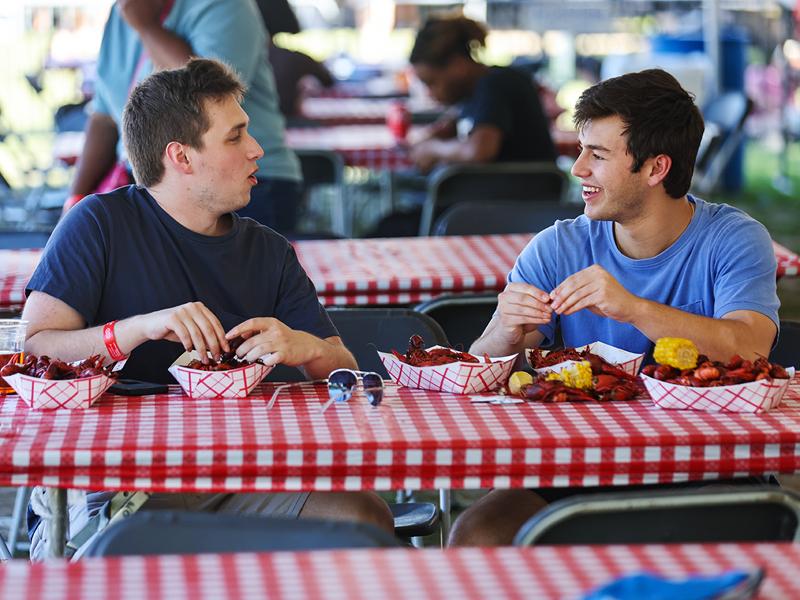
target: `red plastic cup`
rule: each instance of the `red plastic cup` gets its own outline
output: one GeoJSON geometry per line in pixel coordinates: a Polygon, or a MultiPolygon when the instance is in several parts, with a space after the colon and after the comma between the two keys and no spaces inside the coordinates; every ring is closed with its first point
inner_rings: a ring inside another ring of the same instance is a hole
{"type": "Polygon", "coordinates": [[[394,102],[389,105],[386,117],[386,123],[394,137],[398,142],[406,140],[411,123],[411,116],[405,104],[401,102],[394,102]]]}

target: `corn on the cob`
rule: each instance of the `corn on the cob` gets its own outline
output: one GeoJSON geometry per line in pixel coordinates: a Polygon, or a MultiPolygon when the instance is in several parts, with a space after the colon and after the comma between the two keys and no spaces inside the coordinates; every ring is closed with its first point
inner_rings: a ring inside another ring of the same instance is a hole
{"type": "Polygon", "coordinates": [[[562,381],[565,385],[581,389],[587,389],[591,388],[593,383],[591,366],[588,361],[581,361],[568,368],[562,369],[559,373],[553,372],[549,373],[546,378],[548,380],[562,381]]]}
{"type": "Polygon", "coordinates": [[[653,356],[656,362],[663,365],[668,365],[682,370],[695,368],[697,365],[697,361],[699,353],[697,348],[693,342],[689,340],[681,338],[664,337],[657,340],[654,351],[653,356]]]}

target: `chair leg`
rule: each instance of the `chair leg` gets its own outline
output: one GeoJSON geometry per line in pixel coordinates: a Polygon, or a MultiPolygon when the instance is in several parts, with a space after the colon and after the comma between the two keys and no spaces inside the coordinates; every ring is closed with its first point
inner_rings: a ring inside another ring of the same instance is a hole
{"type": "Polygon", "coordinates": [[[8,545],[12,555],[16,552],[17,548],[20,531],[24,525],[27,510],[27,506],[30,499],[31,492],[31,488],[23,488],[17,488],[13,511],[9,528],[8,545]]]}
{"type": "Polygon", "coordinates": [[[440,507],[440,533],[441,537],[440,542],[442,548],[446,547],[451,525],[451,491],[448,489],[439,489],[440,507]]]}

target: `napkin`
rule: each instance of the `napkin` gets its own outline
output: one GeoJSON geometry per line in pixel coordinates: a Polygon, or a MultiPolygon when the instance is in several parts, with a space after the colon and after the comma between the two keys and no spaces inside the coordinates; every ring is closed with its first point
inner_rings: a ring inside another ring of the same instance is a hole
{"type": "MultiPolygon", "coordinates": [[[[681,580],[669,580],[651,573],[641,573],[625,576],[608,583],[584,596],[583,600],[710,600],[721,596],[734,590],[749,578],[755,578],[755,585],[759,584],[763,573],[736,570],[713,576],[694,576],[681,580]]],[[[753,596],[748,594],[741,596],[737,595],[730,597],[748,598],[753,596]]]]}

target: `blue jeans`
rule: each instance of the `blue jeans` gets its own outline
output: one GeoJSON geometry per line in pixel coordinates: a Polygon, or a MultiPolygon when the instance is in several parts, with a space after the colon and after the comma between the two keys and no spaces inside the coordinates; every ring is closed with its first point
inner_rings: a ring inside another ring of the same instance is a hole
{"type": "Polygon", "coordinates": [[[258,178],[258,184],[251,189],[251,201],[247,206],[236,212],[240,217],[249,217],[275,230],[284,235],[296,229],[299,207],[302,197],[302,182],[284,179],[258,178]]]}

